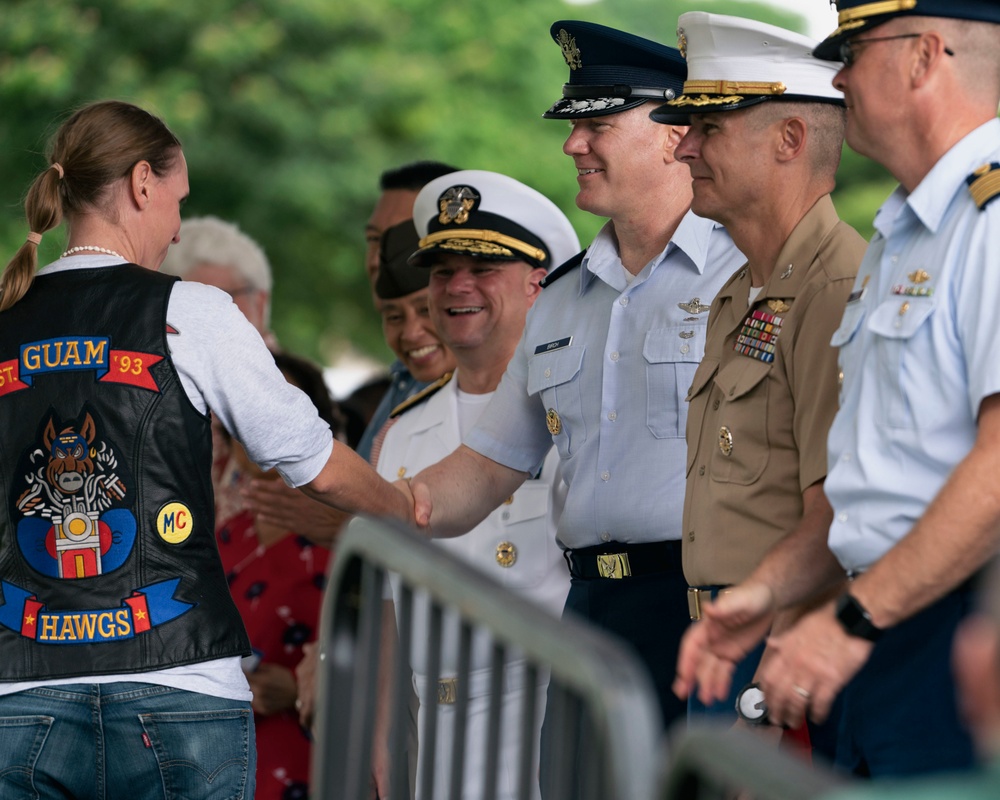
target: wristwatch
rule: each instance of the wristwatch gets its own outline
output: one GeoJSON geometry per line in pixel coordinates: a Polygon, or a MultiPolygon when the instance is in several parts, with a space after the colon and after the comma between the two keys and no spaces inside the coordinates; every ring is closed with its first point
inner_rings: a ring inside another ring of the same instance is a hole
{"type": "Polygon", "coordinates": [[[845,591],[837,598],[835,615],[838,621],[848,635],[864,639],[871,642],[877,641],[882,634],[882,630],[873,624],[870,614],[855,597],[845,591]]]}
{"type": "Polygon", "coordinates": [[[739,693],[736,700],[735,708],[739,718],[752,725],[769,725],[768,711],[763,692],[758,683],[749,683],[739,693]]]}

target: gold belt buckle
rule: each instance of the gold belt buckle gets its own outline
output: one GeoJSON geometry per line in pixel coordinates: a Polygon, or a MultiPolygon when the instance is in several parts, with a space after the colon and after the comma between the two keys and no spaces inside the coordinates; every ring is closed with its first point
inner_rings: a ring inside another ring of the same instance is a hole
{"type": "Polygon", "coordinates": [[[601,578],[618,579],[631,576],[629,560],[627,553],[615,553],[613,554],[601,554],[596,556],[598,569],[601,578]]]}
{"type": "Polygon", "coordinates": [[[693,621],[697,621],[701,619],[701,597],[702,591],[696,588],[689,587],[687,591],[688,606],[690,619],[693,621]]]}
{"type": "Polygon", "coordinates": [[[437,701],[439,705],[448,705],[457,703],[457,678],[447,678],[443,679],[439,679],[437,683],[437,701]]]}

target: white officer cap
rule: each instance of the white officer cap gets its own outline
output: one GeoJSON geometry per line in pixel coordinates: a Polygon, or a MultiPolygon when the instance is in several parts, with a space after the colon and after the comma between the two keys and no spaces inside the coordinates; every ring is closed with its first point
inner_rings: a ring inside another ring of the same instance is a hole
{"type": "Polygon", "coordinates": [[[812,54],[818,42],[808,37],[776,26],[745,18],[700,12],[688,12],[680,16],[678,30],[679,48],[688,61],[688,76],[683,87],[683,93],[652,112],[651,119],[668,124],[682,124],[689,114],[735,110],[769,100],[816,102],[843,104],[843,94],[832,85],[832,80],[841,67],[840,63],[820,60],[812,54]]]}
{"type": "Polygon", "coordinates": [[[550,270],[566,261],[581,250],[579,240],[570,222],[558,207],[542,194],[512,178],[498,173],[479,170],[465,170],[447,174],[431,181],[418,194],[414,207],[414,222],[420,239],[417,251],[409,259],[412,264],[423,266],[432,261],[428,256],[436,251],[456,253],[485,259],[521,261],[550,270]]]}

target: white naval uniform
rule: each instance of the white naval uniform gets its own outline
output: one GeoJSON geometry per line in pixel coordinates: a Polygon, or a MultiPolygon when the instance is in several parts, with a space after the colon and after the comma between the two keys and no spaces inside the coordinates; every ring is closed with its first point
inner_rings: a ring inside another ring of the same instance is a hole
{"type": "MultiPolygon", "coordinates": [[[[433,540],[435,545],[451,552],[518,594],[537,603],[555,616],[560,616],[569,587],[569,571],[555,538],[556,524],[561,513],[566,488],[559,474],[559,457],[554,447],[546,457],[539,475],[524,482],[508,503],[503,504],[470,532],[455,538],[433,540]],[[517,558],[506,568],[499,563],[498,545],[511,543],[517,558]]],[[[458,380],[454,379],[430,397],[402,413],[387,432],[378,458],[377,472],[388,480],[414,475],[454,451],[460,445],[458,380]]],[[[485,758],[490,642],[486,636],[475,636],[473,642],[463,799],[483,796],[482,778],[485,758]]],[[[504,678],[502,736],[497,799],[515,798],[519,747],[518,726],[523,688],[520,682],[524,661],[508,657],[504,678]]],[[[417,730],[423,730],[426,703],[437,698],[437,686],[429,686],[426,676],[428,627],[425,604],[418,593],[414,599],[412,666],[414,673],[414,686],[421,703],[417,730]]],[[[455,705],[438,704],[435,798],[446,798],[455,705]]],[[[443,629],[443,646],[440,675],[444,679],[457,673],[458,648],[456,617],[446,614],[443,629]]],[[[547,678],[537,686],[538,713],[535,728],[536,762],[547,678]]],[[[393,594],[398,598],[401,585],[397,577],[392,580],[393,594]]],[[[484,401],[476,411],[487,408],[484,401]]]]}

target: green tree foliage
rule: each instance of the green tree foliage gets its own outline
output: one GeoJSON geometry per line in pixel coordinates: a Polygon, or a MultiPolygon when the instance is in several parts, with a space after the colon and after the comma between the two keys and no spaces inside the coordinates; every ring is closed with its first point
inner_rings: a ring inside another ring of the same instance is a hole
{"type": "MultiPolygon", "coordinates": [[[[575,8],[559,0],[506,0],[494,3],[444,3],[414,0],[4,0],[0,7],[0,240],[5,254],[12,254],[25,235],[22,194],[45,162],[42,155],[48,135],[72,109],[92,100],[116,96],[158,112],[184,142],[192,188],[185,215],[213,214],[236,222],[263,245],[276,271],[273,323],[282,343],[295,351],[329,360],[345,342],[387,359],[361,267],[363,230],[381,170],[415,159],[434,158],[464,167],[504,171],[549,195],[569,214],[584,242],[592,237],[602,222],[574,208],[575,178],[570,160],[560,153],[567,126],[540,117],[557,98],[568,71],[547,30],[555,19],[583,18],[628,29],[673,44],[678,13],[707,4],[658,0],[622,0],[575,8]]],[[[888,191],[884,177],[859,158],[844,164],[841,210],[867,234],[873,209],[888,191]]],[[[802,21],[760,3],[714,1],[711,11],[746,15],[794,28],[802,21]]],[[[55,258],[65,241],[61,231],[43,241],[41,259],[55,258]]]]}

